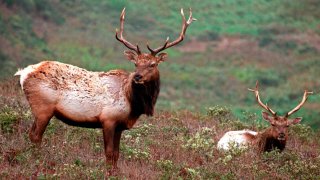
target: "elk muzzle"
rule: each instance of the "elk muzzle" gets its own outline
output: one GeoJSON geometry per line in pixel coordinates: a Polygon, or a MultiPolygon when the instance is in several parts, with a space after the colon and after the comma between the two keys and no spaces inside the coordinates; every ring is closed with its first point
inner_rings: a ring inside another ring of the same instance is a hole
{"type": "Polygon", "coordinates": [[[141,74],[137,73],[136,73],[133,78],[133,81],[137,84],[141,84],[144,82],[142,80],[143,76],[141,74]]]}
{"type": "Polygon", "coordinates": [[[284,141],[286,136],[285,133],[279,133],[278,138],[279,141],[284,141]]]}

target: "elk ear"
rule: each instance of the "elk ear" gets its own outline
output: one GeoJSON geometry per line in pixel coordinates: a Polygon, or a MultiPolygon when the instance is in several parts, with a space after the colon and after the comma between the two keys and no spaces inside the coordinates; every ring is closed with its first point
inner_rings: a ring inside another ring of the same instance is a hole
{"type": "Polygon", "coordinates": [[[290,120],[290,124],[297,124],[301,122],[302,118],[303,117],[298,117],[296,118],[291,121],[290,120]]]}
{"type": "Polygon", "coordinates": [[[126,50],[128,51],[124,51],[124,55],[126,56],[128,60],[133,61],[135,62],[136,60],[137,54],[136,56],[135,52],[131,51],[126,50]]]}
{"type": "Polygon", "coordinates": [[[164,62],[167,58],[168,57],[167,53],[161,53],[158,55],[159,61],[160,62],[164,62]]]}
{"type": "Polygon", "coordinates": [[[262,116],[266,121],[270,122],[270,118],[268,117],[270,117],[268,113],[264,111],[262,111],[262,116]]]}

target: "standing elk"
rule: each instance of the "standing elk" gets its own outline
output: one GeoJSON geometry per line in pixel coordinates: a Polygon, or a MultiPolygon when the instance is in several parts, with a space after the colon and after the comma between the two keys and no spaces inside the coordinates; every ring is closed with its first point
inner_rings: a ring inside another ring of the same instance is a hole
{"type": "Polygon", "coordinates": [[[125,10],[124,8],[120,17],[120,31],[116,30],[115,38],[131,50],[123,52],[127,58],[135,64],[135,71],[131,73],[126,72],[122,70],[113,70],[106,72],[92,72],[75,66],[54,61],[44,61],[34,65],[31,65],[22,70],[20,70],[14,75],[20,75],[20,83],[28,101],[35,119],[29,133],[30,140],[35,143],[40,144],[46,128],[53,115],[68,125],[92,128],[102,128],[103,132],[106,163],[112,165],[113,169],[117,168],[117,161],[119,157],[119,145],[122,131],[133,127],[140,115],[145,114],[152,117],[159,92],[160,84],[160,76],[158,68],[158,64],[164,61],[167,57],[166,53],[158,53],[183,41],[188,26],[195,20],[190,9],[189,19],[187,21],[181,8],[182,22],[182,29],[180,35],[176,40],[170,42],[168,37],[164,44],[156,49],[151,49],[148,44],[147,47],[151,53],[142,53],[137,45],[133,45],[123,37],[125,10]]]}
{"type": "Polygon", "coordinates": [[[302,117],[298,117],[293,119],[289,119],[289,116],[299,110],[306,101],[308,97],[308,95],[314,93],[312,92],[305,91],[301,102],[293,109],[285,114],[285,116],[278,116],[277,113],[265,104],[261,102],[258,89],[258,82],[257,80],[255,89],[247,89],[250,91],[254,92],[257,101],[259,105],[269,112],[262,112],[262,117],[272,125],[270,127],[260,132],[250,131],[252,130],[230,131],[225,133],[223,137],[219,140],[218,145],[218,149],[228,150],[234,145],[238,147],[246,147],[249,145],[256,147],[259,153],[271,151],[278,148],[281,152],[285,148],[288,137],[288,128],[290,125],[299,123],[302,119],[302,117]]]}

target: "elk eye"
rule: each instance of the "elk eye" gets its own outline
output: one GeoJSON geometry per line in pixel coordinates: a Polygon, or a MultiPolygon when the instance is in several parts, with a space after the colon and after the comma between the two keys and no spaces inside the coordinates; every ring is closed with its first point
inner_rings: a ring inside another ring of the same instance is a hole
{"type": "Polygon", "coordinates": [[[270,124],[273,126],[275,126],[275,124],[270,124]]]}
{"type": "Polygon", "coordinates": [[[148,66],[151,67],[155,67],[156,65],[156,63],[152,63],[148,66]]]}

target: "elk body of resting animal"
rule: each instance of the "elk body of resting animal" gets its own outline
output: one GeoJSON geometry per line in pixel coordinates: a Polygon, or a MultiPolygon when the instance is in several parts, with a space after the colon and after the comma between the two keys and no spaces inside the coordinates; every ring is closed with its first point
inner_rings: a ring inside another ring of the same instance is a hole
{"type": "Polygon", "coordinates": [[[283,151],[286,145],[288,137],[288,128],[290,125],[299,123],[303,119],[300,117],[292,119],[289,119],[289,116],[300,109],[307,99],[309,94],[312,94],[312,92],[305,91],[302,100],[299,105],[289,112],[284,115],[286,116],[278,116],[276,112],[275,112],[265,104],[261,102],[259,95],[258,86],[258,80],[255,89],[248,89],[255,93],[256,99],[260,106],[267,110],[269,112],[262,112],[262,117],[272,125],[268,128],[260,132],[250,131],[252,130],[230,131],[225,133],[218,143],[218,149],[228,150],[234,147],[237,148],[241,148],[251,146],[256,147],[259,153],[269,151],[276,149],[283,151]]]}
{"type": "Polygon", "coordinates": [[[138,45],[133,45],[123,38],[125,9],[123,9],[120,18],[120,31],[116,30],[116,39],[132,51],[125,51],[126,57],[136,65],[135,72],[130,73],[120,70],[112,70],[108,72],[92,72],[75,66],[54,61],[44,61],[34,65],[31,65],[22,70],[20,70],[14,75],[20,75],[20,83],[28,101],[35,119],[29,133],[30,141],[40,144],[44,132],[51,118],[54,116],[66,123],[70,125],[93,128],[102,128],[103,132],[106,162],[116,168],[118,157],[119,159],[119,145],[122,131],[131,128],[142,113],[152,117],[159,92],[160,82],[160,75],[157,66],[166,59],[167,53],[158,53],[181,42],[184,38],[187,27],[195,20],[192,16],[191,8],[189,19],[186,20],[181,8],[181,13],[183,20],[182,29],[180,35],[175,41],[171,42],[167,39],[164,45],[156,49],[151,49],[148,44],[147,46],[151,53],[141,53],[138,45]]]}

